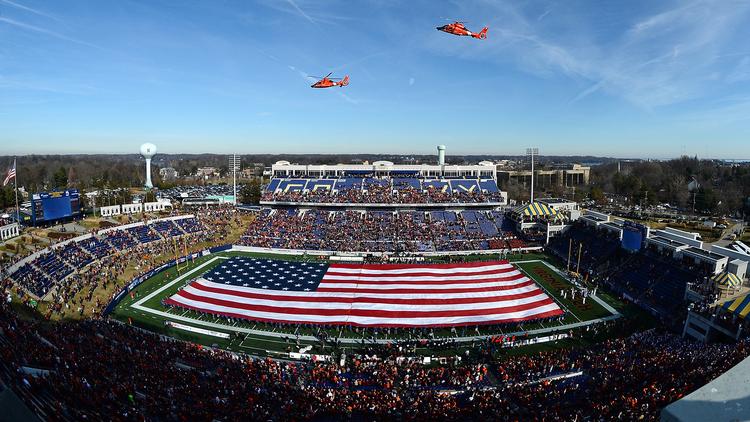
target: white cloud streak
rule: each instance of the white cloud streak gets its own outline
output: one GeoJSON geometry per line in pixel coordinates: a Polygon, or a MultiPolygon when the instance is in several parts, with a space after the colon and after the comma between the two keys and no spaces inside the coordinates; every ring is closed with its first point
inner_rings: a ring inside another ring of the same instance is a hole
{"type": "Polygon", "coordinates": [[[309,15],[302,10],[297,4],[294,0],[287,0],[288,3],[304,18],[314,25],[317,25],[317,22],[309,15]]]}
{"type": "Polygon", "coordinates": [[[103,48],[94,44],[74,38],[65,35],[48,29],[33,25],[18,21],[13,19],[0,16],[0,23],[3,23],[32,32],[40,33],[46,35],[59,39],[93,48],[103,50],[103,48]]]}
{"type": "MultiPolygon", "coordinates": [[[[606,24],[583,18],[573,12],[551,14],[511,2],[486,2],[484,13],[495,17],[490,24],[490,37],[480,46],[460,49],[454,45],[433,45],[427,46],[445,54],[480,60],[490,58],[502,63],[514,63],[523,70],[544,77],[562,73],[584,87],[571,100],[571,104],[580,101],[595,93],[604,93],[621,98],[646,110],[678,103],[711,94],[716,83],[742,80],[746,74],[741,61],[732,75],[727,75],[719,57],[732,53],[731,49],[748,33],[745,25],[750,14],[750,0],[694,0],[688,3],[674,3],[674,7],[636,18],[626,18],[606,24]],[[566,32],[560,32],[561,27],[577,28],[566,32]]],[[[659,8],[663,3],[653,3],[659,8]]]]}
{"type": "Polygon", "coordinates": [[[0,0],[0,3],[2,3],[18,9],[51,19],[61,22],[59,18],[39,10],[21,4],[10,0],[0,0]]]}

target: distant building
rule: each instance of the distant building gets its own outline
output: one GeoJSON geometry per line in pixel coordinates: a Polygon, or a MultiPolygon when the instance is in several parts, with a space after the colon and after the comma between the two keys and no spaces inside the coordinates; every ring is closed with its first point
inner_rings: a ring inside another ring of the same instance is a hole
{"type": "Polygon", "coordinates": [[[172,167],[164,167],[159,170],[160,177],[164,180],[174,180],[178,178],[179,176],[178,172],[172,167]]]}
{"type": "Polygon", "coordinates": [[[247,166],[241,171],[241,177],[246,178],[250,178],[263,175],[263,172],[265,167],[263,163],[252,163],[247,166]]]}
{"type": "MultiPolygon", "coordinates": [[[[556,165],[549,169],[535,169],[534,174],[535,186],[541,188],[546,188],[556,186],[571,187],[576,186],[580,186],[588,184],[590,179],[590,167],[577,164],[567,164],[563,165],[556,165]]],[[[532,172],[529,170],[501,170],[501,166],[498,164],[497,175],[498,183],[503,186],[512,180],[524,186],[530,186],[532,172]]]]}
{"type": "Polygon", "coordinates": [[[287,161],[279,161],[272,165],[271,174],[275,177],[283,178],[288,177],[380,177],[384,176],[397,177],[444,178],[462,178],[495,179],[495,165],[489,161],[475,165],[399,164],[388,161],[377,161],[373,163],[352,164],[316,165],[306,165],[292,164],[287,161]]]}
{"type": "Polygon", "coordinates": [[[217,177],[220,175],[218,169],[214,167],[202,167],[197,169],[196,176],[201,177],[206,177],[208,178],[213,177],[217,177]]]}

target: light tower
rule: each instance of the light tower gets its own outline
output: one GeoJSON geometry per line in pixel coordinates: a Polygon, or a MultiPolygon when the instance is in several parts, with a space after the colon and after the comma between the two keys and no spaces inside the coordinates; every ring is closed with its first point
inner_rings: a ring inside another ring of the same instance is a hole
{"type": "Polygon", "coordinates": [[[145,158],[146,164],[146,177],[145,188],[150,190],[153,186],[151,178],[151,171],[150,167],[151,163],[151,159],[157,152],[157,148],[154,144],[150,143],[144,143],[140,148],[140,154],[145,158]]]}
{"type": "Polygon", "coordinates": [[[526,148],[526,155],[529,159],[531,164],[531,184],[530,199],[530,203],[534,203],[534,167],[535,157],[538,156],[538,148],[526,148]]]}
{"type": "Polygon", "coordinates": [[[233,182],[234,190],[233,188],[234,195],[234,199],[233,201],[234,205],[237,205],[237,190],[236,177],[237,171],[241,170],[240,165],[241,167],[241,157],[239,157],[235,154],[229,157],[229,170],[232,171],[233,177],[233,182]]]}

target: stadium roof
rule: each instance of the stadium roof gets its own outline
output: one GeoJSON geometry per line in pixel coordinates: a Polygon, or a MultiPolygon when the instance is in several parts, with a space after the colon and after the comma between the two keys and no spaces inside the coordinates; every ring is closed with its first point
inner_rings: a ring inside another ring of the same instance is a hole
{"type": "MultiPolygon", "coordinates": [[[[750,312],[750,293],[731,300],[725,302],[721,307],[726,311],[734,314],[741,318],[745,318],[750,312]]],[[[750,407],[748,410],[750,411],[750,407]]]]}
{"type": "Polygon", "coordinates": [[[687,244],[677,241],[669,239],[664,237],[659,236],[655,236],[650,238],[650,240],[657,241],[672,246],[686,246],[687,244]]]}
{"type": "Polygon", "coordinates": [[[685,251],[708,259],[715,260],[720,260],[726,257],[715,253],[702,249],[695,247],[689,247],[685,251]]]}
{"type": "Polygon", "coordinates": [[[557,211],[553,208],[543,203],[537,202],[529,204],[520,206],[513,211],[519,214],[529,216],[540,216],[557,215],[557,211]]]}
{"type": "Polygon", "coordinates": [[[742,284],[742,280],[736,275],[732,273],[727,272],[723,272],[715,275],[712,279],[716,284],[722,285],[726,285],[732,287],[738,286],[742,284]]]}
{"type": "Polygon", "coordinates": [[[709,383],[690,394],[664,408],[661,413],[661,422],[667,422],[679,421],[683,422],[700,421],[733,421],[748,420],[750,413],[750,358],[747,358],[709,383]]]}

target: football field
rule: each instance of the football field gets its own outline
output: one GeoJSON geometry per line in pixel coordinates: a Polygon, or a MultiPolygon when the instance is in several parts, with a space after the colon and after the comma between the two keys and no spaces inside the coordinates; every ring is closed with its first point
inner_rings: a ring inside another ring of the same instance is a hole
{"type": "Polygon", "coordinates": [[[579,291],[573,298],[573,287],[561,271],[549,264],[543,255],[519,255],[508,258],[516,267],[539,285],[567,313],[559,322],[532,322],[515,327],[511,333],[489,328],[442,328],[415,330],[378,329],[377,339],[372,339],[372,331],[348,327],[329,329],[322,335],[317,327],[287,326],[244,320],[230,319],[163,305],[162,301],[173,295],[190,281],[206,273],[231,257],[238,256],[268,259],[313,261],[308,257],[228,251],[201,257],[181,266],[179,270],[173,267],[146,280],[123,298],[111,314],[112,318],[144,329],[191,342],[259,356],[286,356],[288,352],[297,352],[307,350],[324,353],[331,348],[320,337],[339,338],[343,350],[357,349],[373,341],[381,343],[418,338],[452,339],[468,346],[473,341],[484,339],[489,336],[526,336],[530,338],[565,333],[574,328],[599,323],[620,317],[619,302],[603,294],[583,298],[579,291]]]}

